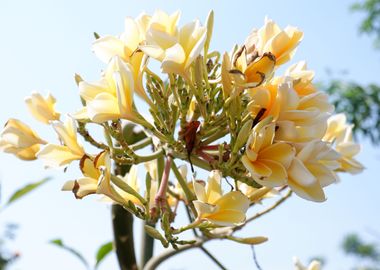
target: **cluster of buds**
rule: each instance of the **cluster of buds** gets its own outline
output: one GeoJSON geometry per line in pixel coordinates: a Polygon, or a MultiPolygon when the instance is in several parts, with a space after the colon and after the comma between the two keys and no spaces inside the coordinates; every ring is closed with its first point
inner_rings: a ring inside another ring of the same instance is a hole
{"type": "Polygon", "coordinates": [[[95,54],[106,66],[98,81],[86,82],[80,75],[75,76],[83,107],[67,115],[64,121],[55,109],[55,99],[49,94],[46,98],[35,92],[25,100],[32,115],[39,121],[52,127],[58,136],[58,143],[46,142],[24,123],[15,119],[10,119],[1,133],[0,147],[4,152],[11,153],[24,160],[41,159],[46,167],[62,167],[78,161],[82,176],[64,184],[63,189],[72,191],[78,200],[92,194],[100,194],[151,224],[161,220],[161,230],[147,226],[147,233],[161,241],[164,246],[187,244],[192,242],[179,240],[178,234],[190,229],[198,229],[207,239],[222,238],[248,244],[256,244],[266,241],[264,237],[237,238],[233,233],[256,217],[245,217],[249,207],[269,197],[287,198],[292,192],[305,199],[320,202],[326,199],[323,188],[338,181],[338,172],[359,173],[364,167],[354,158],[361,148],[352,139],[352,126],[347,124],[344,114],[332,115],[334,109],[325,93],[319,91],[313,83],[314,71],[308,70],[304,61],[290,65],[282,76],[274,75],[278,67],[290,61],[304,34],[295,27],[280,28],[273,20],[265,19],[264,26],[250,34],[242,46],[235,45],[229,54],[209,50],[214,17],[211,11],[204,26],[197,20],[178,28],[180,12],[169,14],[157,10],[153,15],[142,14],[135,19],[126,17],[124,32],[117,36],[101,36],[96,34],[92,48],[95,54]],[[177,228],[173,227],[179,202],[185,205],[191,219],[189,223],[177,228]],[[96,125],[104,130],[104,138],[97,138],[87,130],[87,125],[96,125]],[[146,177],[142,184],[138,179],[137,169],[142,162],[146,167],[146,177]],[[197,178],[195,167],[210,172],[207,182],[197,178]],[[149,64],[150,60],[160,62],[161,72],[154,72],[149,64]],[[189,163],[192,170],[190,178],[185,165],[177,167],[176,159],[189,163]],[[99,151],[90,154],[84,147],[91,145],[99,151]],[[228,182],[230,191],[222,191],[228,182]],[[78,133],[86,144],[79,142],[78,133]],[[280,196],[286,189],[289,194],[280,196]]]}

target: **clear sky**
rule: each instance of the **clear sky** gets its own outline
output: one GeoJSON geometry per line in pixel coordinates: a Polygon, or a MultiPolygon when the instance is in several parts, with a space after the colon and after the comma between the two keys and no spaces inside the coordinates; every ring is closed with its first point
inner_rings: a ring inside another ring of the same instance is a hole
{"type": "MultiPolygon", "coordinates": [[[[74,72],[80,73],[87,80],[96,80],[103,65],[92,53],[90,49],[94,30],[100,34],[117,34],[123,31],[123,21],[126,16],[137,16],[142,10],[151,13],[158,8],[171,12],[182,9],[181,25],[197,17],[203,21],[211,8],[215,10],[215,26],[211,48],[228,51],[234,43],[242,42],[253,27],[261,27],[266,14],[283,26],[289,24],[297,26],[306,33],[294,60],[307,60],[310,68],[316,71],[316,80],[321,81],[328,79],[325,69],[329,68],[346,79],[364,83],[380,83],[380,53],[373,50],[371,39],[358,35],[357,28],[362,16],[349,12],[350,1],[309,0],[223,1],[210,0],[194,1],[155,1],[99,0],[85,1],[63,0],[0,0],[0,122],[4,123],[10,117],[19,118],[33,125],[43,138],[55,140],[54,132],[31,119],[22,100],[34,90],[51,91],[58,101],[57,108],[62,112],[73,112],[80,106],[73,77],[74,72]]],[[[342,237],[349,232],[359,232],[370,241],[374,239],[368,232],[380,229],[379,208],[380,203],[378,174],[379,158],[378,149],[363,141],[363,150],[358,159],[368,168],[365,172],[355,177],[343,175],[341,183],[326,188],[328,199],[324,204],[313,203],[294,197],[276,211],[251,225],[244,232],[252,236],[259,235],[268,236],[270,241],[256,248],[258,258],[263,270],[292,270],[292,256],[296,255],[306,262],[311,256],[324,256],[327,260],[326,270],[346,270],[353,262],[343,255],[339,247],[342,237]]],[[[79,262],[69,254],[47,244],[50,239],[61,238],[68,244],[79,250],[92,262],[96,249],[103,243],[111,240],[111,228],[109,206],[99,202],[95,197],[79,201],[74,200],[71,194],[59,191],[65,181],[80,176],[76,166],[71,166],[66,174],[58,170],[44,170],[40,161],[26,162],[17,160],[13,156],[0,154],[0,177],[3,188],[2,200],[8,198],[13,191],[29,182],[38,180],[46,176],[53,176],[53,181],[1,213],[0,226],[8,222],[18,223],[20,227],[16,241],[9,246],[20,251],[23,257],[10,269],[56,270],[83,269],[79,262]]],[[[207,245],[229,269],[255,269],[249,247],[226,242],[216,241],[207,245]]],[[[200,251],[189,251],[163,264],[159,269],[217,269],[200,251]]],[[[116,269],[116,259],[111,255],[99,269],[116,269]]],[[[140,223],[136,223],[138,238],[140,223]]]]}

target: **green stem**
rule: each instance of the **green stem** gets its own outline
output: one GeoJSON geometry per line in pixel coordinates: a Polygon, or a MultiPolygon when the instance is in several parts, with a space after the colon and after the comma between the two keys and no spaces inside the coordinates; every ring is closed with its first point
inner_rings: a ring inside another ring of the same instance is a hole
{"type": "Polygon", "coordinates": [[[190,202],[196,199],[195,195],[193,193],[189,188],[186,181],[178,169],[174,161],[172,161],[171,166],[171,168],[175,175],[185,194],[186,198],[187,201],[190,202]]]}
{"type": "Polygon", "coordinates": [[[193,229],[195,228],[202,222],[201,219],[195,219],[193,222],[185,226],[181,227],[178,229],[172,231],[172,234],[179,234],[187,230],[193,229]]]}
{"type": "Polygon", "coordinates": [[[135,197],[144,205],[147,203],[145,199],[136,191],[124,181],[118,177],[112,174],[111,175],[111,181],[117,186],[124,191],[134,196],[135,197]]]}
{"type": "Polygon", "coordinates": [[[139,164],[140,163],[149,161],[154,160],[161,156],[163,154],[163,150],[162,148],[158,150],[149,155],[143,156],[142,156],[135,154],[135,163],[139,164]]]}
{"type": "Polygon", "coordinates": [[[146,138],[132,145],[130,145],[130,148],[134,151],[141,149],[151,144],[152,144],[152,139],[153,138],[149,137],[147,138],[146,138]]]}
{"type": "Polygon", "coordinates": [[[227,129],[223,129],[218,132],[215,133],[208,137],[206,140],[202,141],[202,145],[207,145],[219,139],[224,137],[224,136],[228,134],[228,129],[226,128],[227,129]]]}

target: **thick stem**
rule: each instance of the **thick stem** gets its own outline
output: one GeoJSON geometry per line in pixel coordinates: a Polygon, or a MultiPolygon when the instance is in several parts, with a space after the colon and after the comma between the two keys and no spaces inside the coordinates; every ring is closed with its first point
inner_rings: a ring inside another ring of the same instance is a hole
{"type": "Polygon", "coordinates": [[[114,244],[117,257],[119,265],[121,270],[138,270],[136,259],[134,247],[133,228],[133,218],[132,214],[125,210],[121,205],[116,204],[112,206],[112,219],[114,235],[114,244]]]}
{"type": "Polygon", "coordinates": [[[145,226],[146,225],[154,227],[156,225],[154,224],[150,224],[146,222],[143,222],[142,241],[141,252],[140,265],[142,270],[143,268],[149,260],[153,257],[154,245],[154,241],[155,239],[150,236],[146,233],[144,228],[145,226]]]}

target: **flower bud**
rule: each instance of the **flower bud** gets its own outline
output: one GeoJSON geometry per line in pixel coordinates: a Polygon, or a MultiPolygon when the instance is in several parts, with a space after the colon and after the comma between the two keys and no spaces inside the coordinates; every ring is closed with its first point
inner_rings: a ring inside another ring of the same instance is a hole
{"type": "Polygon", "coordinates": [[[241,238],[230,236],[226,237],[230,240],[240,243],[245,244],[251,245],[255,245],[263,243],[267,241],[269,239],[266,237],[260,237],[262,236],[256,237],[241,238]]]}
{"type": "Polygon", "coordinates": [[[55,111],[55,107],[56,99],[50,94],[49,94],[45,97],[43,97],[40,93],[34,92],[31,94],[32,95],[25,98],[25,102],[30,112],[36,120],[37,120],[43,123],[47,124],[51,121],[55,120],[59,120],[61,114],[55,111]]]}
{"type": "Polygon", "coordinates": [[[252,128],[253,120],[248,120],[243,126],[240,131],[239,133],[235,144],[233,150],[234,153],[237,153],[242,146],[245,145],[250,134],[250,132],[252,128]]]}
{"type": "Polygon", "coordinates": [[[36,154],[39,150],[39,145],[47,143],[39,137],[30,127],[23,123],[19,120],[15,119],[9,119],[0,135],[0,150],[7,153],[11,153],[15,155],[19,158],[25,160],[32,160],[36,159],[36,154]]]}

